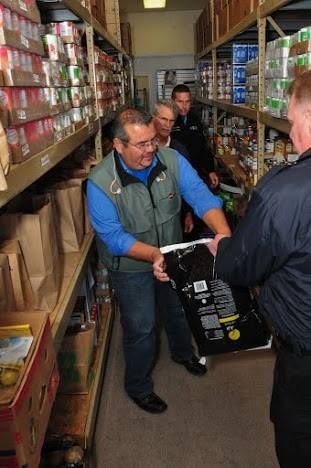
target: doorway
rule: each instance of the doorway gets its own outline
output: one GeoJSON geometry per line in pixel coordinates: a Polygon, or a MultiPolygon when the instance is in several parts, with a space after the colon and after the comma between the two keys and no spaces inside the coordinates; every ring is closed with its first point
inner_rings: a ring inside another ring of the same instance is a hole
{"type": "Polygon", "coordinates": [[[149,75],[136,75],[134,80],[135,92],[135,106],[140,108],[148,112],[150,111],[150,79],[149,75]]]}

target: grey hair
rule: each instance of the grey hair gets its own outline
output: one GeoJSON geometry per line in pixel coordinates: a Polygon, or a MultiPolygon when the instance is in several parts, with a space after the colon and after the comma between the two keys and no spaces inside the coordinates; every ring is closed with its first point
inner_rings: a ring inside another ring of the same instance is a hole
{"type": "Polygon", "coordinates": [[[177,119],[179,113],[178,110],[177,106],[173,100],[160,100],[154,105],[153,116],[155,116],[159,115],[159,111],[161,106],[165,107],[171,110],[173,114],[175,119],[177,119]]]}
{"type": "Polygon", "coordinates": [[[117,138],[126,143],[130,140],[124,128],[126,124],[136,125],[143,126],[148,126],[152,121],[152,117],[149,113],[134,108],[128,107],[119,112],[115,118],[113,122],[111,131],[112,135],[112,138],[117,138]]]}

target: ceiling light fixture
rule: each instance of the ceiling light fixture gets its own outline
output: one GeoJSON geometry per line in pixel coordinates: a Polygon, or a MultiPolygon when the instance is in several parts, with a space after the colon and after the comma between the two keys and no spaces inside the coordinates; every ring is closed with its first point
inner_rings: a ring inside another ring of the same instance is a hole
{"type": "Polygon", "coordinates": [[[166,0],[143,0],[144,6],[145,9],[156,8],[165,8],[166,4],[166,0]]]}

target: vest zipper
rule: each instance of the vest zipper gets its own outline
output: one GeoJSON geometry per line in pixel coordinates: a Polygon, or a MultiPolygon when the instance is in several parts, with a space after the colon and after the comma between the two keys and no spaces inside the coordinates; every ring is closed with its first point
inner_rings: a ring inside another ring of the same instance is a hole
{"type": "Polygon", "coordinates": [[[156,233],[157,241],[157,247],[160,247],[159,233],[158,232],[157,226],[156,219],[154,211],[155,207],[156,209],[156,204],[155,206],[153,195],[151,191],[151,188],[148,184],[147,188],[152,204],[153,208],[153,212],[154,224],[156,233]]]}

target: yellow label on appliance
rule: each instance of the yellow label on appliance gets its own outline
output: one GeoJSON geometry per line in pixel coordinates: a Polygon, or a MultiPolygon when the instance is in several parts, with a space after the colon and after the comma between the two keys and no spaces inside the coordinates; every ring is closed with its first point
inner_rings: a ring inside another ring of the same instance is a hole
{"type": "Polygon", "coordinates": [[[234,329],[230,331],[228,335],[231,340],[235,341],[239,339],[240,337],[240,331],[238,329],[234,329]]]}
{"type": "Polygon", "coordinates": [[[221,323],[225,323],[233,321],[238,319],[239,318],[239,314],[234,314],[236,315],[228,316],[230,317],[219,318],[219,322],[221,323]]]}

